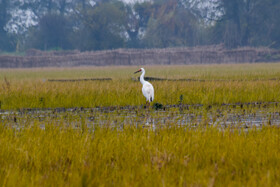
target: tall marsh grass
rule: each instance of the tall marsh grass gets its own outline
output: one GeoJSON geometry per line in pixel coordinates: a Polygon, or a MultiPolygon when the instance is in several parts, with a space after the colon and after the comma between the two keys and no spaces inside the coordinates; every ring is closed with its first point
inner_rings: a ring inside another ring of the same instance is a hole
{"type": "Polygon", "coordinates": [[[89,129],[77,130],[49,124],[44,131],[37,126],[26,127],[18,131],[0,124],[0,186],[7,186],[59,186],[178,186],[279,186],[280,172],[280,149],[279,145],[280,137],[279,127],[265,127],[261,129],[252,129],[248,131],[228,129],[220,130],[214,127],[198,127],[194,129],[168,124],[153,131],[149,128],[137,128],[133,125],[126,126],[122,129],[106,127],[95,127],[94,131],[89,129]]]}
{"type": "MultiPolygon", "coordinates": [[[[141,84],[130,79],[137,77],[132,73],[139,67],[95,67],[97,68],[59,69],[31,69],[1,70],[0,75],[0,93],[1,109],[5,109],[63,107],[85,107],[108,106],[140,105],[145,103],[145,99],[141,92],[141,84]],[[100,78],[103,77],[112,77],[112,81],[57,82],[48,82],[47,79],[70,79],[93,78],[100,78]]],[[[192,81],[158,81],[152,82],[155,89],[155,102],[166,104],[177,104],[182,97],[181,104],[203,104],[207,105],[227,103],[262,102],[280,102],[280,64],[276,63],[274,64],[253,64],[231,65],[220,65],[180,66],[146,67],[147,76],[174,79],[192,79],[192,81]]]]}
{"type": "MultiPolygon", "coordinates": [[[[273,114],[274,120],[279,114],[279,104],[271,104],[270,108],[265,104],[254,107],[250,105],[223,107],[219,104],[226,103],[266,102],[273,101],[280,102],[279,92],[280,64],[274,64],[263,64],[180,66],[146,67],[147,76],[178,79],[193,79],[193,81],[170,81],[152,82],[155,89],[155,102],[166,104],[203,104],[207,107],[182,109],[172,108],[165,111],[144,110],[137,108],[131,114],[127,111],[117,110],[112,112],[95,110],[68,112],[58,114],[53,111],[45,114],[39,113],[30,114],[18,112],[0,113],[0,186],[280,186],[280,131],[279,126],[273,126],[269,122],[260,125],[247,128],[238,118],[239,114],[245,116],[263,112],[265,117],[273,114]],[[237,125],[211,126],[211,121],[227,119],[227,114],[234,114],[231,123],[237,121],[237,125]],[[164,119],[164,121],[157,120],[155,127],[144,125],[146,119],[164,119]],[[179,118],[191,113],[195,117],[187,124],[179,118]],[[126,119],[127,115],[134,115],[131,119],[126,119]],[[110,125],[112,120],[115,125],[110,125]]],[[[113,106],[138,105],[144,104],[145,100],[141,92],[141,84],[131,80],[133,73],[138,67],[98,67],[93,68],[63,69],[34,69],[0,70],[0,109],[76,107],[113,106]],[[113,81],[63,82],[48,82],[47,79],[67,79],[96,78],[111,77],[113,81]]]]}

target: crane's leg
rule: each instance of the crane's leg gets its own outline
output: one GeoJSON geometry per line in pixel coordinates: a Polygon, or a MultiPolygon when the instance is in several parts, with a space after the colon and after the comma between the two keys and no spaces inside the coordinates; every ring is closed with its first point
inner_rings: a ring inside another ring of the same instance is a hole
{"type": "Polygon", "coordinates": [[[150,107],[150,102],[148,101],[146,101],[146,109],[149,109],[150,107]]]}

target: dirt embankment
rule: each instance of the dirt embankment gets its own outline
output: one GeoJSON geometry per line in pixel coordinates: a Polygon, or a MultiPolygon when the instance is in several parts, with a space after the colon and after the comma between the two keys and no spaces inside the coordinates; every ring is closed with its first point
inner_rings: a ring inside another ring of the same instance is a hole
{"type": "Polygon", "coordinates": [[[205,47],[185,48],[150,49],[122,49],[99,51],[83,52],[75,51],[55,51],[45,52],[33,49],[26,52],[26,56],[0,56],[0,68],[19,68],[42,67],[64,67],[87,66],[99,66],[122,65],[172,65],[195,64],[238,63],[267,62],[271,62],[280,61],[280,50],[277,50],[265,48],[242,48],[229,50],[218,46],[209,46],[205,47]]]}

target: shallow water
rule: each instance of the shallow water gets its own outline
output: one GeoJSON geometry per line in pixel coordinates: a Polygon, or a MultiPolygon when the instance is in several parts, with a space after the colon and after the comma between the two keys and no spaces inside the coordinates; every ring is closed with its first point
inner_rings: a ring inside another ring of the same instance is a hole
{"type": "Polygon", "coordinates": [[[121,128],[125,125],[134,125],[138,127],[150,127],[154,128],[165,125],[178,125],[182,126],[195,127],[198,125],[211,125],[224,128],[228,127],[241,128],[251,128],[253,127],[260,128],[264,125],[269,125],[280,126],[280,116],[278,107],[272,106],[249,106],[246,108],[238,106],[220,106],[212,108],[195,105],[186,107],[168,107],[163,110],[147,110],[140,107],[119,107],[87,108],[67,108],[45,109],[27,109],[16,111],[1,111],[0,114],[1,123],[6,126],[10,126],[18,129],[38,124],[43,129],[50,124],[61,125],[74,128],[81,128],[84,124],[89,128],[97,126],[107,126],[121,128]]]}

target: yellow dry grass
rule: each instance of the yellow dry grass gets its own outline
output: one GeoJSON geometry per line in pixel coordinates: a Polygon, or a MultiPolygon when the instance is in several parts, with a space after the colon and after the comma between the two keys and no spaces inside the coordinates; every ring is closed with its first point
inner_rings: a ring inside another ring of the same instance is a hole
{"type": "MultiPolygon", "coordinates": [[[[84,114],[73,116],[69,113],[57,119],[46,117],[44,121],[26,115],[14,122],[8,121],[17,115],[13,114],[4,119],[1,113],[0,132],[0,186],[7,186],[280,186],[280,132],[279,127],[265,124],[260,128],[223,128],[210,126],[208,122],[207,110],[199,108],[188,112],[203,116],[203,120],[195,126],[191,124],[182,126],[171,120],[166,120],[164,124],[157,124],[156,128],[137,126],[137,121],[142,120],[144,115],[148,115],[152,118],[158,113],[139,110],[134,116],[134,120],[119,126],[117,116],[123,112],[118,110],[114,114],[106,113],[92,115],[103,115],[109,124],[88,126],[88,116],[84,114]],[[116,122],[116,126],[110,126],[110,120],[116,122]],[[76,124],[77,128],[69,124],[76,124]],[[42,122],[45,128],[41,128],[42,122]]],[[[59,69],[34,69],[0,70],[0,93],[1,109],[73,107],[118,106],[143,104],[145,100],[141,92],[141,84],[131,80],[132,74],[138,67],[102,67],[97,68],[59,69]],[[99,78],[97,77],[112,77],[114,81],[62,82],[48,82],[47,79],[99,78]]],[[[181,78],[201,80],[206,81],[172,81],[152,82],[155,88],[155,102],[166,104],[177,104],[182,96],[185,104],[202,104],[209,105],[216,104],[212,111],[214,115],[222,103],[273,101],[280,102],[279,96],[280,64],[273,64],[217,65],[161,67],[146,67],[147,76],[166,78],[181,78]]],[[[235,114],[248,112],[257,109],[246,109],[235,108],[235,114]]],[[[171,110],[164,113],[168,117],[177,114],[171,110]]],[[[273,112],[280,110],[274,105],[273,112]]],[[[222,115],[227,115],[225,110],[222,115]]]]}

